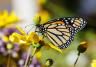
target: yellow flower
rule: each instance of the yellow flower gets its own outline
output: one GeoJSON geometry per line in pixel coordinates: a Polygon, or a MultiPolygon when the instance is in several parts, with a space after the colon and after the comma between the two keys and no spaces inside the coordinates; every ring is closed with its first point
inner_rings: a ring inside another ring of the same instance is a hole
{"type": "Polygon", "coordinates": [[[19,18],[17,17],[16,16],[14,12],[15,11],[11,11],[10,15],[6,18],[6,23],[10,24],[11,23],[15,23],[19,21],[19,18]]]}
{"type": "Polygon", "coordinates": [[[39,43],[39,38],[35,32],[30,32],[27,38],[27,40],[31,42],[32,41],[35,43],[39,43]]]}
{"type": "Polygon", "coordinates": [[[9,11],[5,10],[4,11],[0,13],[0,27],[2,27],[7,23],[3,23],[5,22],[7,17],[8,17],[8,12],[9,11]]]}
{"type": "Polygon", "coordinates": [[[91,67],[96,67],[96,60],[92,60],[91,67]]]}
{"type": "Polygon", "coordinates": [[[44,10],[42,10],[36,14],[33,20],[35,20],[36,24],[43,24],[47,22],[50,18],[50,16],[48,12],[44,10]]]}
{"type": "Polygon", "coordinates": [[[22,28],[18,27],[17,27],[21,34],[15,33],[12,34],[9,38],[10,41],[13,42],[21,44],[26,44],[27,45],[37,43],[39,42],[39,38],[37,34],[35,32],[31,32],[28,34],[26,34],[22,28]]]}
{"type": "Polygon", "coordinates": [[[24,35],[28,35],[26,33],[21,27],[17,26],[16,27],[21,34],[24,35]]]}
{"type": "Polygon", "coordinates": [[[53,65],[54,61],[51,59],[47,59],[45,65],[45,67],[49,67],[53,65]]]}
{"type": "Polygon", "coordinates": [[[5,10],[4,11],[0,13],[0,20],[3,20],[7,18],[8,16],[8,12],[9,11],[5,10]]]}
{"type": "Polygon", "coordinates": [[[10,41],[14,43],[25,44],[26,43],[25,39],[26,37],[17,33],[13,33],[9,38],[10,41]]]}
{"type": "Polygon", "coordinates": [[[10,24],[15,23],[19,21],[19,18],[15,15],[14,11],[11,11],[11,13],[9,15],[8,12],[9,11],[5,10],[1,13],[0,14],[0,25],[1,29],[3,27],[5,27],[10,24]]]}
{"type": "Polygon", "coordinates": [[[83,53],[87,50],[88,46],[88,43],[86,41],[82,41],[84,42],[81,42],[77,49],[79,52],[79,53],[83,53]]]}

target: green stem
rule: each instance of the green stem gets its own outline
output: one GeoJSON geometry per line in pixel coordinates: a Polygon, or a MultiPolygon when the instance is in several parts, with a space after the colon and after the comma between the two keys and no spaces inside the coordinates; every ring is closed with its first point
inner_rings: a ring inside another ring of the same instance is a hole
{"type": "Polygon", "coordinates": [[[32,54],[29,58],[28,66],[31,64],[33,56],[35,55],[37,48],[36,46],[33,50],[32,54]]]}
{"type": "Polygon", "coordinates": [[[36,46],[33,51],[32,56],[34,56],[36,52],[37,48],[36,46]]]}
{"type": "Polygon", "coordinates": [[[11,57],[9,53],[8,58],[7,67],[10,67],[10,61],[11,57]]]}
{"type": "Polygon", "coordinates": [[[28,67],[27,66],[29,60],[30,54],[31,56],[31,52],[32,44],[28,49],[28,53],[25,63],[24,67],[28,67]]]}
{"type": "Polygon", "coordinates": [[[32,50],[32,45],[28,48],[28,52],[27,59],[26,59],[24,67],[27,67],[31,64],[33,56],[34,56],[37,48],[36,46],[33,51],[32,50]],[[32,56],[31,53],[31,51],[32,52],[32,56]]]}
{"type": "Polygon", "coordinates": [[[78,54],[78,56],[74,64],[74,67],[75,67],[80,55],[80,51],[78,54]]]}

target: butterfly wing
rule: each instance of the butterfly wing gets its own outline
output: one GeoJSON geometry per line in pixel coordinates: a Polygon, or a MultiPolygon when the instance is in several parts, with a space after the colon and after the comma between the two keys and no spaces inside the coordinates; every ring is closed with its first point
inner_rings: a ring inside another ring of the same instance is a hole
{"type": "Polygon", "coordinates": [[[82,18],[78,18],[64,17],[66,18],[61,18],[49,21],[47,23],[43,24],[43,27],[47,30],[45,31],[42,30],[41,32],[50,40],[51,43],[52,41],[53,45],[57,46],[62,49],[65,48],[67,48],[69,46],[73,39],[75,34],[83,28],[85,27],[86,23],[82,18]]]}
{"type": "Polygon", "coordinates": [[[47,30],[47,32],[43,34],[56,46],[57,46],[62,49],[65,48],[67,48],[70,44],[73,39],[74,35],[74,29],[73,29],[69,27],[68,26],[64,21],[65,20],[61,19],[63,20],[60,19],[56,20],[50,21],[50,23],[48,23],[44,24],[44,26],[47,30]]]}
{"type": "Polygon", "coordinates": [[[67,25],[71,25],[71,27],[73,27],[75,31],[75,33],[76,33],[81,30],[85,27],[87,23],[84,19],[85,18],[76,17],[74,18],[64,18],[64,20],[69,24],[67,25]]]}
{"type": "Polygon", "coordinates": [[[82,18],[77,18],[73,19],[74,24],[73,22],[73,27],[75,27],[75,31],[77,32],[81,30],[86,26],[87,22],[82,18]]]}

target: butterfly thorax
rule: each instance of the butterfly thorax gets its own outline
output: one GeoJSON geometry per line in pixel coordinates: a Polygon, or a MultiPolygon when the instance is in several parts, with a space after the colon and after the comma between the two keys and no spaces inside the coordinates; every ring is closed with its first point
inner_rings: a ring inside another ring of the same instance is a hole
{"type": "Polygon", "coordinates": [[[42,24],[40,25],[36,25],[38,30],[38,32],[42,33],[43,35],[45,33],[47,29],[43,27],[45,26],[42,24]]]}

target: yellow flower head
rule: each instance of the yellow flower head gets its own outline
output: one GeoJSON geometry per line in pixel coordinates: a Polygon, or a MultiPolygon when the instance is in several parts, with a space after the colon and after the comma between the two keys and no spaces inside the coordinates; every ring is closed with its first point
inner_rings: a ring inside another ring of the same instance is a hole
{"type": "Polygon", "coordinates": [[[0,14],[0,25],[1,29],[3,27],[5,27],[10,24],[15,23],[19,21],[19,18],[15,15],[14,11],[11,11],[11,13],[9,15],[8,12],[9,11],[5,10],[1,13],[0,14]]]}
{"type": "Polygon", "coordinates": [[[82,41],[84,42],[81,42],[77,49],[80,53],[84,53],[87,49],[88,47],[88,43],[86,41],[82,41]]]}
{"type": "Polygon", "coordinates": [[[10,41],[14,43],[17,43],[22,44],[26,43],[25,38],[25,37],[17,33],[13,33],[9,38],[10,41]]]}
{"type": "Polygon", "coordinates": [[[26,34],[22,28],[18,27],[17,26],[18,30],[22,33],[21,34],[15,33],[12,34],[9,38],[11,42],[13,42],[21,44],[25,44],[29,45],[30,44],[39,43],[39,39],[38,35],[34,32],[30,32],[29,34],[26,34]]]}
{"type": "Polygon", "coordinates": [[[44,10],[42,10],[36,14],[34,18],[35,19],[33,19],[36,24],[43,24],[47,22],[50,18],[50,16],[48,12],[44,10]]]}
{"type": "Polygon", "coordinates": [[[53,65],[54,61],[51,59],[47,59],[45,65],[47,67],[49,67],[53,65]]]}
{"type": "Polygon", "coordinates": [[[32,41],[34,43],[38,43],[39,42],[39,38],[37,34],[34,32],[30,32],[27,38],[28,41],[32,41]]]}

